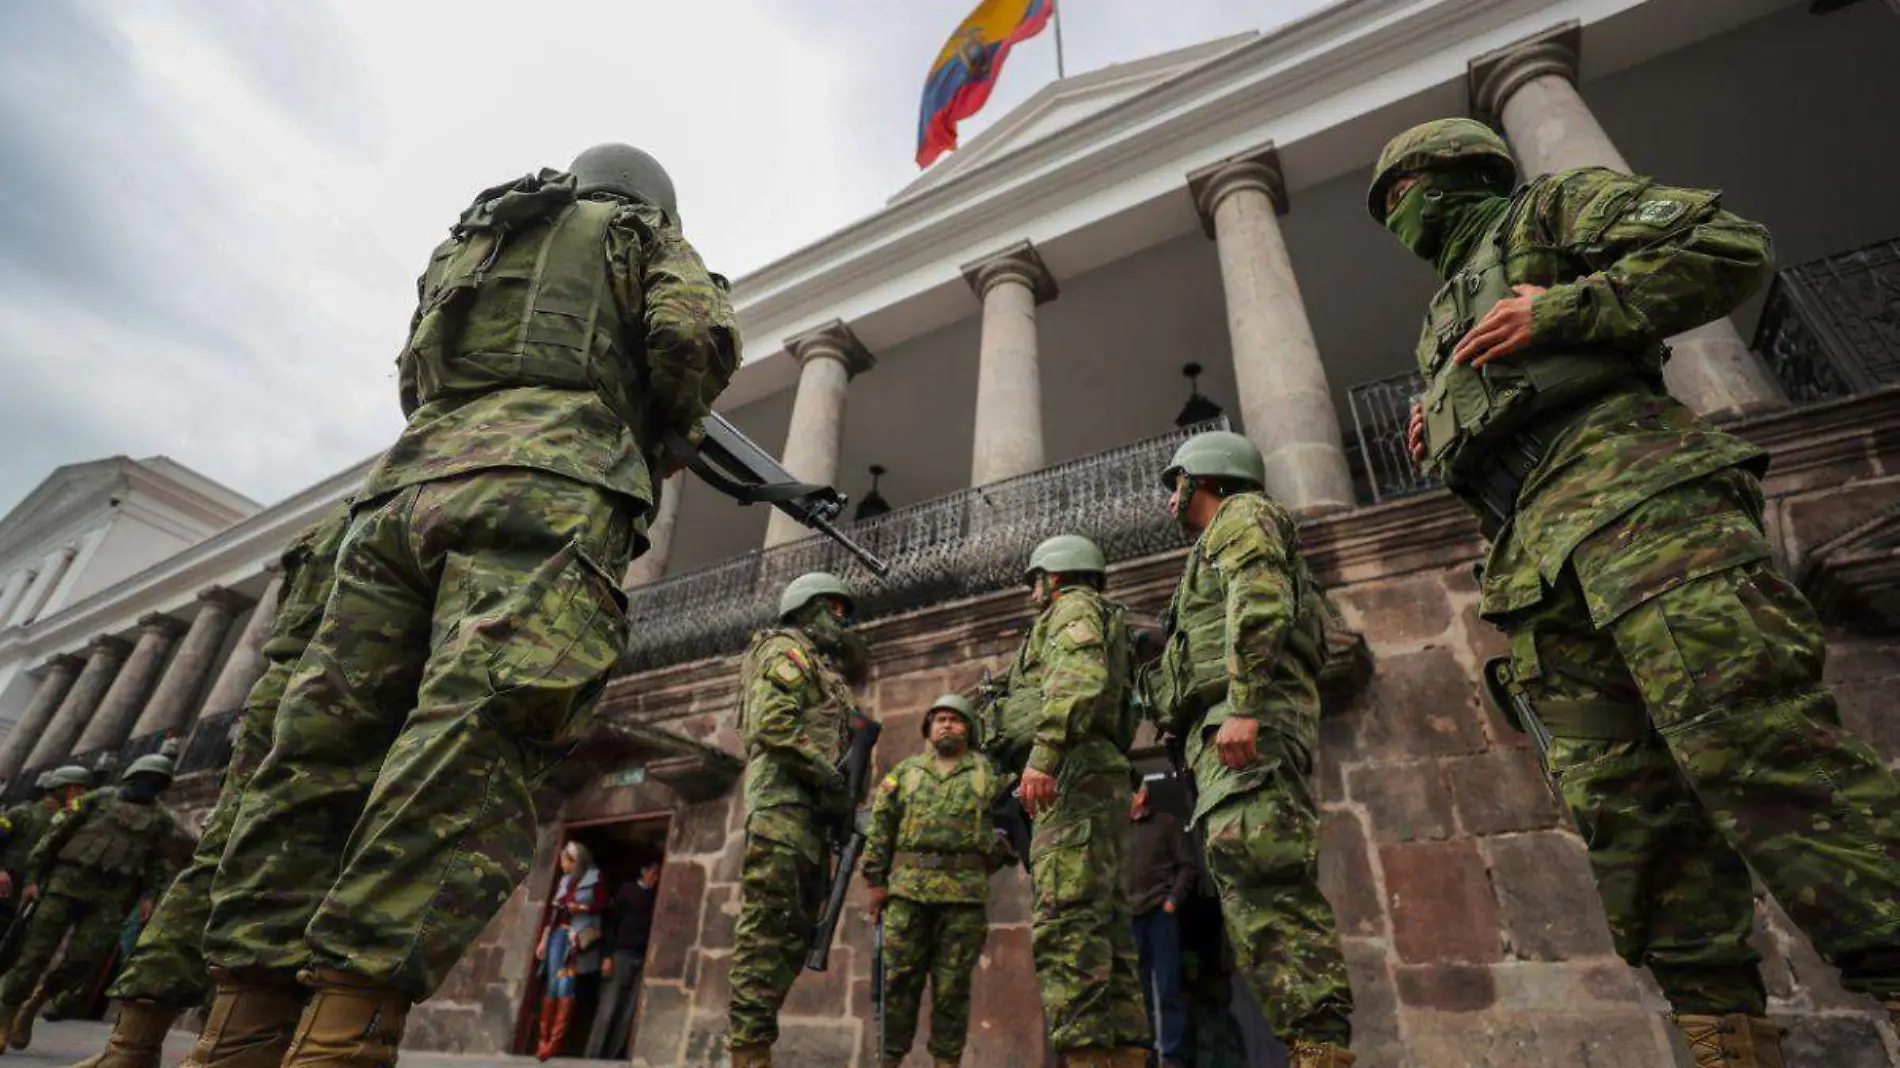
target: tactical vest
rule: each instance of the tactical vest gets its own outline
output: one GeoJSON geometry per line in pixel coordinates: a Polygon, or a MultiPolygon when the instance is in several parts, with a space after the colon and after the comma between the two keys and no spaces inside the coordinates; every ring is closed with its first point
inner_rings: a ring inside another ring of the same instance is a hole
{"type": "MultiPolygon", "coordinates": [[[[849,724],[856,704],[848,683],[826,658],[819,654],[810,638],[794,628],[780,628],[757,633],[742,662],[741,677],[748,684],[767,676],[773,667],[763,653],[775,637],[789,639],[807,660],[803,673],[804,683],[816,691],[816,699],[802,703],[798,714],[808,736],[822,749],[825,760],[835,766],[843,757],[849,741],[849,724]]],[[[765,803],[774,803],[778,795],[810,801],[808,789],[797,776],[779,767],[780,755],[757,742],[755,725],[748,721],[742,724],[748,765],[747,798],[765,797],[765,803]]]]}
{"type": "Polygon", "coordinates": [[[615,201],[576,200],[572,176],[542,174],[484,194],[437,249],[423,277],[418,317],[399,360],[406,409],[443,399],[522,387],[580,390],[628,387],[616,333],[620,319],[612,305],[610,270],[604,253],[610,223],[625,206],[615,201]]]}
{"type": "MultiPolygon", "coordinates": [[[[990,750],[1004,768],[1019,769],[1026,765],[1043,710],[1045,665],[1041,657],[1049,636],[1043,631],[1051,612],[1046,608],[1019,649],[1008,674],[1006,692],[998,706],[993,725],[996,740],[990,750]]],[[[1079,734],[1108,741],[1118,753],[1126,753],[1132,745],[1138,718],[1135,700],[1133,641],[1127,629],[1125,607],[1102,597],[1104,642],[1109,692],[1104,694],[1105,707],[1113,711],[1098,722],[1087,724],[1079,734]]]]}
{"type": "Polygon", "coordinates": [[[114,796],[105,796],[61,848],[56,858],[59,863],[85,868],[109,875],[132,877],[142,875],[151,854],[165,842],[164,824],[170,817],[156,804],[135,804],[114,796]]]}
{"type": "Polygon", "coordinates": [[[1497,302],[1513,295],[1511,286],[1528,283],[1547,287],[1572,281],[1593,269],[1578,252],[1615,218],[1613,213],[1562,245],[1535,244],[1514,224],[1534,198],[1535,183],[1518,194],[1461,267],[1432,297],[1417,348],[1418,368],[1426,383],[1424,396],[1426,465],[1455,489],[1469,484],[1477,467],[1509,437],[1543,417],[1637,380],[1658,389],[1668,349],[1660,344],[1641,352],[1589,346],[1561,352],[1532,349],[1509,354],[1477,369],[1451,360],[1455,346],[1497,302]]]}
{"type": "MultiPolygon", "coordinates": [[[[927,764],[932,758],[926,754],[920,762],[907,767],[898,786],[906,803],[895,841],[897,852],[913,851],[923,847],[923,831],[927,824],[940,824],[945,813],[942,805],[929,806],[910,803],[925,787],[944,783],[927,764]]],[[[973,760],[967,802],[955,815],[959,824],[963,824],[970,853],[985,853],[991,842],[990,802],[995,798],[996,781],[987,759],[977,755],[973,760]]]]}

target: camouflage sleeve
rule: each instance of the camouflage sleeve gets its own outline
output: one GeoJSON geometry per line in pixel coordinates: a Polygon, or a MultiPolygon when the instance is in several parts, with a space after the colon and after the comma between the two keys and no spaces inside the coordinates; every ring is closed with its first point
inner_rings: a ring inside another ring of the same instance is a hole
{"type": "Polygon", "coordinates": [[[417,300],[409,328],[405,335],[404,345],[396,360],[398,378],[400,407],[405,418],[411,415],[420,404],[416,362],[412,355],[411,348],[417,328],[423,318],[425,285],[427,277],[426,271],[416,282],[417,300]]]}
{"type": "Polygon", "coordinates": [[[63,808],[56,812],[45,833],[36,844],[30,855],[27,870],[31,875],[30,881],[39,882],[47,874],[55,857],[81,825],[96,803],[97,791],[80,796],[73,808],[63,808]]]}
{"type": "Polygon", "coordinates": [[[738,367],[739,346],[736,322],[723,279],[708,271],[698,254],[678,230],[655,210],[641,205],[622,213],[616,227],[632,229],[637,237],[632,257],[624,263],[631,276],[625,280],[638,291],[622,297],[628,307],[641,307],[646,349],[647,425],[657,439],[674,432],[696,441],[702,422],[738,367]]]}
{"type": "Polygon", "coordinates": [[[1085,717],[1109,684],[1104,642],[1104,622],[1098,603],[1087,597],[1073,594],[1059,597],[1048,622],[1043,652],[1045,668],[1042,712],[1036,724],[1028,767],[1049,775],[1056,774],[1080,719],[1085,717]]]}
{"type": "Polygon", "coordinates": [[[899,791],[899,775],[901,765],[886,776],[875,790],[870,810],[868,832],[862,860],[862,872],[865,884],[878,889],[887,885],[896,846],[896,835],[902,812],[899,791]]]}
{"type": "Polygon", "coordinates": [[[788,758],[787,765],[793,774],[822,792],[840,788],[842,776],[805,729],[801,699],[813,686],[795,648],[787,645],[777,649],[768,648],[760,659],[762,670],[750,683],[746,701],[745,718],[749,741],[788,758]]]}
{"type": "Polygon", "coordinates": [[[1262,705],[1255,689],[1270,678],[1271,672],[1281,654],[1297,612],[1297,595],[1286,546],[1269,526],[1248,515],[1235,514],[1231,528],[1218,541],[1210,540],[1208,558],[1223,581],[1228,657],[1227,668],[1230,715],[1254,717],[1262,705]]]}
{"type": "Polygon", "coordinates": [[[1553,287],[1533,301],[1533,340],[1540,345],[1603,344],[1639,348],[1729,314],[1772,274],[1772,241],[1766,228],[1722,209],[1718,192],[1664,186],[1595,168],[1561,176],[1534,203],[1546,230],[1583,255],[1595,270],[1574,281],[1553,287]]]}

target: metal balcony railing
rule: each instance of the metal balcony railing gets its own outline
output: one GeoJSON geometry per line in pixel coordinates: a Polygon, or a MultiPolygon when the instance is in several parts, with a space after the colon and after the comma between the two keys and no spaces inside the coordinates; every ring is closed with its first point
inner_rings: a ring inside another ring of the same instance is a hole
{"type": "Polygon", "coordinates": [[[1131,559],[1184,545],[1157,478],[1178,445],[1197,432],[1226,427],[1222,419],[1158,436],[1110,451],[900,509],[851,526],[850,533],[893,566],[885,578],[874,578],[829,539],[815,537],[767,550],[758,550],[700,570],[663,579],[629,590],[632,641],[622,667],[637,670],[739,651],[752,632],[772,620],[781,588],[794,577],[817,569],[841,574],[859,591],[858,617],[869,619],[1018,585],[1029,553],[1043,539],[1061,533],[1082,533],[1098,541],[1111,561],[1131,559]]]}
{"type": "Polygon", "coordinates": [[[1405,441],[1413,398],[1423,392],[1423,380],[1417,372],[1409,372],[1349,387],[1348,402],[1364,468],[1363,475],[1373,504],[1438,488],[1438,480],[1421,472],[1413,462],[1405,441]]]}
{"type": "Polygon", "coordinates": [[[1836,398],[1900,384],[1900,239],[1894,239],[1797,265],[1778,272],[1757,329],[1754,347],[1766,360],[1792,402],[1797,404],[1836,398]]]}

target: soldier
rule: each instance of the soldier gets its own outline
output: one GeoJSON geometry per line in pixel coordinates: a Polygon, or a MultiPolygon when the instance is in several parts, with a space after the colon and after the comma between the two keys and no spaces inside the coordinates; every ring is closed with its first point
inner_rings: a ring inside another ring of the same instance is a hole
{"type": "Polygon", "coordinates": [[[920,724],[930,750],[902,760],[879,785],[873,802],[863,864],[871,915],[885,923],[883,1064],[895,1068],[910,1050],[917,1024],[917,1012],[927,977],[931,987],[932,1020],[929,1046],[936,1068],[953,1068],[960,1063],[967,1035],[972,975],[987,937],[988,877],[1011,858],[998,839],[990,811],[1000,783],[987,758],[972,751],[977,722],[971,703],[958,694],[938,696],[920,724]]]}
{"type": "Polygon", "coordinates": [[[10,807],[0,818],[5,828],[4,844],[0,846],[0,931],[11,925],[19,907],[19,896],[26,888],[28,861],[35,847],[50,826],[55,814],[86,791],[91,786],[92,772],[81,765],[69,765],[41,773],[36,782],[34,798],[10,807]]]}
{"type": "Polygon", "coordinates": [[[1811,606],[1774,565],[1763,529],[1765,452],[1704,423],[1663,391],[1664,339],[1730,312],[1771,273],[1769,233],[1721,208],[1718,195],[1590,167],[1537,178],[1513,194],[1516,166],[1503,141],[1481,124],[1457,118],[1415,126],[1385,146],[1369,191],[1369,212],[1446,280],[1430,308],[1417,353],[1427,389],[1409,427],[1412,453],[1476,511],[1492,543],[1482,575],[1480,613],[1509,636],[1512,684],[1551,738],[1544,760],[1584,836],[1618,951],[1656,975],[1701,1066],[1782,1063],[1750,936],[1752,868],[1852,988],[1900,1005],[1900,790],[1871,749],[1844,730],[1821,671],[1827,648],[1811,606]]]}
{"type": "Polygon", "coordinates": [[[1037,615],[1019,648],[1000,697],[1002,739],[997,749],[1007,774],[1020,770],[1019,800],[1034,823],[1029,855],[1033,890],[1032,951],[1044,1006],[1049,1046],[1069,1068],[1146,1065],[1151,1033],[1140,993],[1130,907],[1124,876],[1131,852],[1131,747],[1135,722],[1129,681],[1134,653],[1121,608],[1103,599],[1106,557],[1092,541],[1076,534],[1044,540],[1033,552],[1024,574],[1037,615]]]}
{"type": "Polygon", "coordinates": [[[701,422],[736,366],[737,335],[724,291],[680,232],[671,182],[652,157],[622,144],[583,151],[568,173],[546,171],[480,192],[430,259],[397,370],[406,429],[367,477],[336,561],[336,587],[278,708],[271,748],[247,784],[214,885],[203,954],[224,972],[192,1061],[208,1068],[273,1059],[245,1036],[294,1030],[283,1064],[392,1065],[410,1004],[428,997],[524,876],[533,849],[534,788],[580,739],[627,637],[621,575],[645,544],[645,525],[654,508],[661,441],[701,434],[701,422]],[[300,1019],[288,1016],[301,986],[310,993],[300,1019]]]}
{"type": "MultiPolygon", "coordinates": [[[[74,1068],[159,1068],[164,1037],[181,1014],[204,1001],[210,981],[200,947],[210,906],[210,887],[241,801],[243,788],[270,747],[275,716],[285,683],[316,629],[332,586],[336,553],[350,520],[349,502],[344,501],[294,539],[281,555],[280,595],[270,631],[260,650],[266,667],[247,697],[219,794],[189,864],[164,893],[108,994],[120,1002],[118,1019],[103,1051],[74,1068]]],[[[259,1014],[264,1031],[254,1031],[250,1015],[260,1008],[256,998],[233,1005],[238,1015],[220,1022],[227,1040],[242,1034],[264,1045],[276,1044],[280,1055],[283,1036],[270,1028],[295,1015],[301,1006],[281,1005],[259,1014]]]]}
{"type": "Polygon", "coordinates": [[[769,1068],[778,1030],[777,1013],[806,959],[826,885],[827,867],[822,827],[849,819],[857,799],[850,797],[841,764],[856,703],[850,688],[868,672],[868,649],[853,628],[854,593],[843,581],[830,574],[811,572],[788,583],[779,600],[779,626],[755,634],[740,666],[741,726],[747,762],[744,790],[746,828],[741,877],[741,904],[730,967],[729,1040],[732,1068],[769,1068]]]}
{"type": "Polygon", "coordinates": [[[22,894],[24,903],[38,902],[23,933],[18,958],[0,982],[0,1028],[10,1049],[26,1049],[30,1043],[34,1018],[47,992],[64,990],[90,978],[116,948],[122,922],[135,906],[144,916],[192,846],[189,836],[157,801],[173,779],[171,758],[153,754],[134,760],[123,774],[120,786],[87,793],[56,817],[28,861],[29,883],[22,894]],[[66,942],[59,964],[48,969],[64,938],[66,942]]]}
{"type": "Polygon", "coordinates": [[[1197,791],[1191,821],[1203,830],[1207,869],[1215,884],[1237,965],[1292,1054],[1292,1068],[1344,1068],[1355,1062],[1350,1047],[1352,998],[1333,911],[1318,886],[1318,814],[1311,778],[1320,714],[1317,678],[1325,659],[1324,611],[1316,585],[1300,555],[1296,521],[1264,491],[1265,466],[1257,448],[1243,435],[1219,430],[1197,435],[1179,447],[1160,479],[1172,492],[1169,508],[1195,542],[1168,611],[1164,654],[1145,678],[1148,701],[1161,731],[1180,742],[1197,791]]]}

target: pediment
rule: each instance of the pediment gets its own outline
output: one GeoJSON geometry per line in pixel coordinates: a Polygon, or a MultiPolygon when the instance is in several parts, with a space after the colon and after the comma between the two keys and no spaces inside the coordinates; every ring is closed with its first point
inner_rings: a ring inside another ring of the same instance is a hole
{"type": "Polygon", "coordinates": [[[126,483],[124,465],[130,462],[121,456],[107,459],[63,466],[55,470],[0,521],[0,562],[32,547],[50,532],[68,525],[81,516],[109,508],[114,494],[122,490],[126,483]]]}

